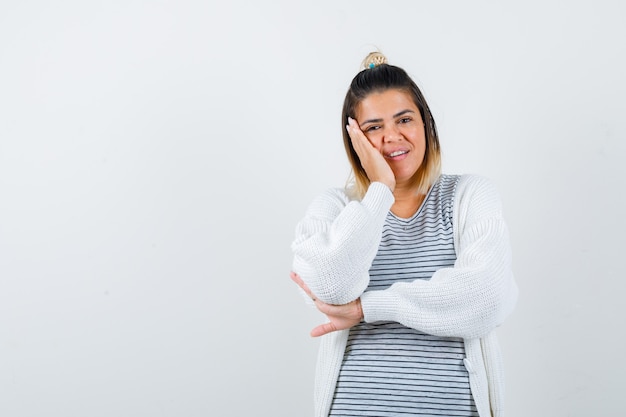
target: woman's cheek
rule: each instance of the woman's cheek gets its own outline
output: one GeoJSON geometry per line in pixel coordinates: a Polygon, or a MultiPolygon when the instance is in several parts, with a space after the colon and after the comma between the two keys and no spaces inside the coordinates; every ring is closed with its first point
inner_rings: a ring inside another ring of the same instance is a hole
{"type": "Polygon", "coordinates": [[[382,140],[377,136],[379,135],[371,134],[370,135],[366,135],[366,136],[371,144],[379,151],[381,151],[382,147],[382,140]]]}

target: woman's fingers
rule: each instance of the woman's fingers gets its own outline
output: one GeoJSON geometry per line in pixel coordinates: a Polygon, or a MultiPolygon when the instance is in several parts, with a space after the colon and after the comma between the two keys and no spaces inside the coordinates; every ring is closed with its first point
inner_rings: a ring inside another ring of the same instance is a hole
{"type": "Polygon", "coordinates": [[[319,337],[337,330],[333,324],[331,323],[325,323],[314,328],[309,334],[313,337],[319,337]]]}
{"type": "Polygon", "coordinates": [[[395,176],[389,165],[381,153],[369,140],[353,118],[349,118],[346,128],[351,140],[353,146],[370,181],[376,181],[384,183],[393,191],[395,187],[395,176]]]}
{"type": "Polygon", "coordinates": [[[316,298],[312,293],[308,287],[304,282],[299,275],[292,271],[290,274],[291,279],[301,288],[302,288],[309,297],[314,301],[316,301],[316,298]]]}
{"type": "Polygon", "coordinates": [[[346,127],[354,148],[358,155],[361,160],[366,159],[368,160],[373,157],[375,158],[377,153],[379,156],[380,154],[369,141],[358,125],[354,119],[348,118],[349,122],[346,127]]]}
{"type": "Polygon", "coordinates": [[[347,329],[360,322],[363,316],[359,299],[343,305],[334,305],[328,304],[316,298],[298,274],[292,271],[290,274],[291,279],[304,290],[307,295],[312,298],[318,310],[328,318],[329,322],[318,326],[313,329],[310,334],[314,337],[318,337],[334,331],[347,329]]]}

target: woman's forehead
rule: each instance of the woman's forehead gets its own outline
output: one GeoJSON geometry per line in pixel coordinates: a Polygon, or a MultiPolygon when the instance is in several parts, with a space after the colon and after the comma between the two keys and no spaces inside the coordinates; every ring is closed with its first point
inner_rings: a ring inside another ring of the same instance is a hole
{"type": "Polygon", "coordinates": [[[356,107],[356,114],[357,118],[369,118],[372,116],[376,116],[380,117],[391,116],[403,110],[417,110],[417,107],[413,101],[411,95],[405,91],[395,89],[385,90],[386,91],[372,93],[365,97],[356,107]]]}

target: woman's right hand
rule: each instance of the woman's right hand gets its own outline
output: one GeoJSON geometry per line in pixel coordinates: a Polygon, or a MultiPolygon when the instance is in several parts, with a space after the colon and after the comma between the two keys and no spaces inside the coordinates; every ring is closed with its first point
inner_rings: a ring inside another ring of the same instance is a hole
{"type": "Polygon", "coordinates": [[[376,149],[370,142],[353,118],[348,118],[348,124],[346,128],[352,142],[354,148],[368,177],[371,182],[380,182],[388,186],[393,193],[396,183],[395,176],[391,168],[383,156],[381,152],[376,149]]]}
{"type": "Polygon", "coordinates": [[[335,331],[348,329],[361,322],[364,316],[361,304],[360,298],[346,304],[340,305],[333,305],[325,303],[318,299],[310,290],[298,274],[291,272],[290,276],[292,280],[302,288],[315,304],[319,311],[326,315],[329,321],[326,323],[318,326],[313,329],[310,334],[314,337],[318,337],[335,331]]]}

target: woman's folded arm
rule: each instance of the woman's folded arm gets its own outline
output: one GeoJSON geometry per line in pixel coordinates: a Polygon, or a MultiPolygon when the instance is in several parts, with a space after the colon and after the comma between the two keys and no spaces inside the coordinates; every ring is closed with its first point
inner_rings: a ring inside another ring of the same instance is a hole
{"type": "Polygon", "coordinates": [[[292,269],[299,275],[316,297],[329,304],[345,304],[358,298],[367,287],[369,280],[369,269],[378,249],[384,222],[388,212],[394,201],[393,195],[387,186],[381,183],[375,182],[370,185],[366,194],[361,201],[351,200],[343,190],[335,189],[328,190],[316,199],[307,210],[305,217],[296,227],[296,236],[291,246],[294,256],[292,269]]]}

